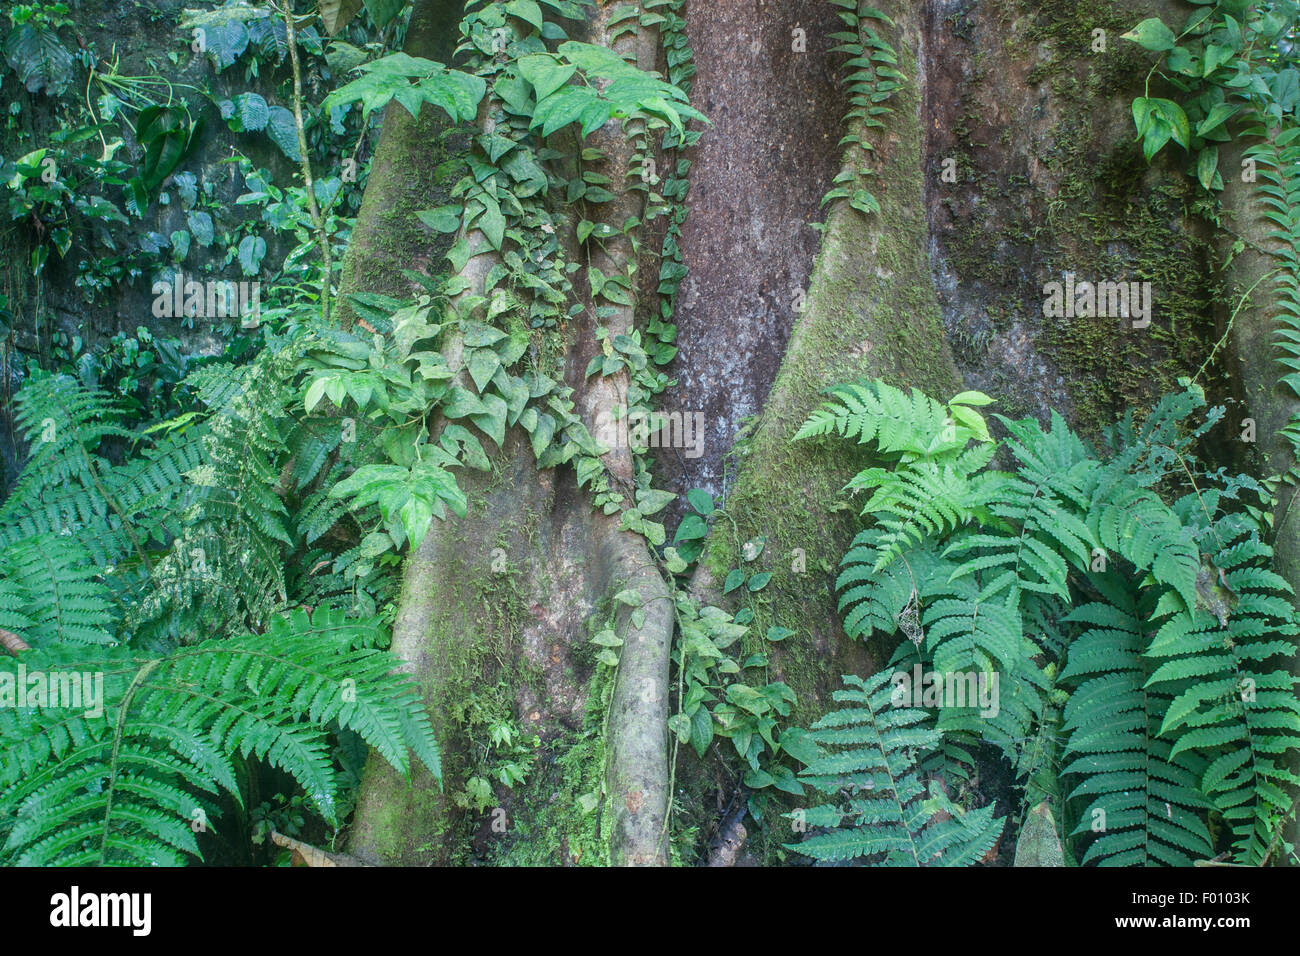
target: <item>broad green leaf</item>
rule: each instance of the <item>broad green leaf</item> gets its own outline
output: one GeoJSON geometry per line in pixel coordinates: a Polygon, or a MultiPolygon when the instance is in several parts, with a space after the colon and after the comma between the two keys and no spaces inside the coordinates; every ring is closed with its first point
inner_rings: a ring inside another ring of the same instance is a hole
{"type": "Polygon", "coordinates": [[[1158,18],[1152,17],[1143,21],[1132,30],[1122,35],[1122,38],[1138,43],[1145,49],[1158,52],[1170,50],[1174,47],[1176,40],[1174,33],[1158,18]]]}
{"type": "Polygon", "coordinates": [[[543,14],[536,0],[509,0],[505,5],[505,11],[509,14],[519,18],[533,26],[540,32],[544,27],[543,14]]]}
{"type": "Polygon", "coordinates": [[[1197,178],[1204,188],[1208,191],[1212,189],[1219,158],[1219,151],[1217,146],[1212,146],[1201,149],[1198,155],[1197,170],[1197,178]]]}
{"type": "Polygon", "coordinates": [[[406,0],[364,0],[365,7],[376,27],[384,28],[398,15],[406,4],[406,0]]]}
{"type": "Polygon", "coordinates": [[[416,212],[416,216],[427,226],[437,232],[444,233],[453,233],[459,230],[461,222],[462,207],[457,205],[446,205],[430,210],[421,210],[416,212]]]}
{"type": "Polygon", "coordinates": [[[687,498],[690,505],[701,515],[706,517],[711,515],[715,509],[713,498],[706,490],[696,488],[687,492],[687,498]]]}
{"type": "Polygon", "coordinates": [[[57,97],[63,95],[75,78],[75,63],[72,56],[59,39],[56,31],[28,22],[11,28],[5,40],[4,48],[6,60],[29,93],[43,92],[47,95],[57,97]]]}
{"type": "Polygon", "coordinates": [[[555,57],[548,54],[530,54],[519,59],[516,64],[516,68],[521,77],[526,80],[534,87],[539,103],[567,84],[577,71],[575,66],[559,62],[555,57]]]}
{"type": "Polygon", "coordinates": [[[327,33],[332,36],[336,34],[351,21],[362,8],[362,0],[319,0],[318,8],[327,33]]]}

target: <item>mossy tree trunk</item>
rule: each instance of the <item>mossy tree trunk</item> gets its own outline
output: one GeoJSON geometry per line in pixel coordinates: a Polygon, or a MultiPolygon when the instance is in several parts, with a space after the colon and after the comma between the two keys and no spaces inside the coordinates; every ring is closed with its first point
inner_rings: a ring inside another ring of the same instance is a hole
{"type": "MultiPolygon", "coordinates": [[[[1007,414],[1045,417],[1053,406],[1089,435],[1199,367],[1220,330],[1209,267],[1214,236],[1193,216],[1193,184],[1166,160],[1149,170],[1132,140],[1128,102],[1142,91],[1143,56],[1118,35],[1169,5],[1162,2],[880,1],[894,23],[881,28],[906,78],[880,128],[854,129],[873,149],[837,146],[847,97],[836,80],[835,7],[820,0],[712,0],[687,5],[687,31],[700,64],[692,99],[714,122],[693,154],[691,216],[680,242],[692,274],[680,300],[677,387],[664,395],[665,410],[706,412],[707,444],[700,459],[661,457],[657,487],[724,494],[727,520],[715,523],[692,588],[719,601],[717,581],[736,563],[744,541],[764,537],[761,565],[774,576],[760,601],[758,631],[775,622],[797,632],[773,654],[773,676],[795,689],[801,720],[823,712],[842,673],[868,673],[889,651],[847,641],[836,611],[835,569],[855,530],[855,509],[840,490],[861,463],[842,445],[790,442],[826,386],[859,377],[879,377],[944,398],[968,386],[990,391],[1007,414]],[[1148,329],[1110,319],[1055,321],[1044,316],[1043,285],[1067,272],[1088,280],[1152,281],[1156,308],[1148,329]],[[813,229],[836,172],[864,170],[881,210],[868,216],[837,199],[813,229]]],[[[670,650],[674,627],[670,593],[645,542],[594,510],[568,470],[538,471],[526,438],[511,433],[492,453],[493,472],[468,479],[470,517],[437,525],[406,564],[393,647],[421,682],[447,757],[443,791],[426,778],[409,784],[372,759],[363,785],[349,852],[374,863],[497,861],[668,863],[670,650]],[[454,801],[474,765],[480,712],[505,710],[541,742],[530,783],[514,792],[497,787],[497,808],[470,814],[454,801]],[[593,663],[588,636],[610,624],[624,642],[614,687],[593,663]],[[644,619],[610,600],[629,587],[640,593],[644,619]],[[595,810],[572,805],[592,793],[601,796],[595,810]]],[[[432,115],[414,119],[391,109],[345,274],[345,291],[414,292],[404,269],[436,270],[443,250],[413,216],[446,188],[428,157],[441,129],[432,115]]],[[[626,391],[625,380],[584,376],[596,339],[580,319],[569,330],[556,366],[588,423],[626,391]]],[[[425,56],[453,25],[445,4],[418,3],[408,52],[425,56]]],[[[612,189],[628,180],[630,155],[616,124],[596,134],[612,189]]],[[[741,791],[738,775],[691,773],[694,754],[682,748],[678,781],[730,790],[709,801],[723,811],[741,791]]],[[[616,41],[645,68],[663,67],[653,29],[616,41]]],[[[658,275],[658,260],[646,250],[612,243],[606,273],[635,259],[641,276],[658,275]]],[[[612,224],[638,214],[642,194],[627,190],[603,209],[612,224]]],[[[645,291],[639,308],[624,308],[604,323],[614,335],[645,319],[645,291]]],[[[590,10],[587,41],[604,42],[608,5],[590,10]]],[[[615,450],[605,461],[612,473],[631,476],[626,451],[615,450]]],[[[481,284],[488,255],[471,259],[466,278],[481,284]]]]}

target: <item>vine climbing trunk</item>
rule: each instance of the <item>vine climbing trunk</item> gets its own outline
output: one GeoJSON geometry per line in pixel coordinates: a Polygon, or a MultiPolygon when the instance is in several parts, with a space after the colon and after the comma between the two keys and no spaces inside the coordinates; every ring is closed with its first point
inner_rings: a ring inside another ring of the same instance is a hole
{"type": "MultiPolygon", "coordinates": [[[[1276,238],[1277,225],[1263,215],[1268,209],[1256,199],[1257,173],[1247,155],[1253,146],[1268,148],[1268,142],[1239,135],[1221,149],[1224,184],[1218,251],[1227,289],[1221,312],[1240,391],[1240,414],[1230,415],[1227,421],[1246,457],[1255,451],[1257,460],[1252,463],[1261,474],[1286,474],[1296,463],[1292,446],[1280,433],[1300,409],[1300,403],[1281,382],[1280,352],[1272,344],[1279,325],[1275,284],[1280,266],[1281,239],[1276,238]]],[[[1295,486],[1286,482],[1279,487],[1275,521],[1275,559],[1278,572],[1300,593],[1300,519],[1293,506],[1295,486]]]]}
{"type": "MultiPolygon", "coordinates": [[[[635,865],[667,863],[668,760],[667,755],[668,660],[673,627],[672,598],[643,537],[622,528],[618,516],[594,513],[568,474],[537,470],[528,441],[510,433],[499,447],[490,448],[492,471],[463,478],[472,505],[466,520],[436,524],[406,564],[394,628],[393,649],[420,681],[445,753],[445,788],[441,792],[429,778],[408,783],[377,759],[368,764],[351,837],[351,851],[363,860],[386,863],[445,863],[457,860],[470,839],[469,822],[456,802],[476,759],[468,707],[503,707],[522,716],[527,732],[537,732],[546,761],[557,756],[551,748],[581,727],[590,699],[591,664],[577,660],[594,615],[609,615],[621,646],[602,741],[602,855],[613,863],[635,865]]],[[[369,190],[356,235],[390,238],[387,219],[412,212],[405,204],[438,192],[435,171],[411,160],[436,123],[389,115],[375,164],[382,189],[373,201],[369,190]]],[[[627,219],[644,215],[645,192],[631,189],[636,124],[625,130],[615,121],[586,139],[586,147],[603,153],[596,171],[616,197],[599,208],[598,223],[617,237],[627,219]]],[[[589,388],[584,368],[599,347],[592,322],[579,318],[566,331],[560,372],[590,430],[627,398],[627,373],[599,377],[589,388]]],[[[608,9],[599,9],[585,26],[586,41],[610,47],[645,69],[654,69],[660,53],[657,32],[648,26],[611,40],[608,9]]],[[[347,264],[345,284],[378,269],[373,288],[410,294],[416,290],[400,270],[425,256],[370,256],[353,242],[358,255],[347,264]]],[[[503,260],[479,229],[464,236],[470,247],[454,306],[484,294],[491,270],[503,260]]],[[[589,256],[587,264],[611,276],[637,270],[639,256],[630,238],[612,238],[589,256]]],[[[636,301],[609,310],[600,323],[612,338],[634,331],[636,301]]],[[[630,451],[618,446],[606,454],[605,467],[630,490],[634,476],[630,451]]],[[[500,787],[499,832],[511,835],[511,793],[500,787]]],[[[480,129],[490,134],[493,108],[488,97],[479,120],[480,129]]],[[[445,347],[452,369],[463,373],[461,348],[445,347]]],[[[571,220],[565,242],[577,250],[571,220]]],[[[429,249],[427,233],[418,247],[429,249]]]]}

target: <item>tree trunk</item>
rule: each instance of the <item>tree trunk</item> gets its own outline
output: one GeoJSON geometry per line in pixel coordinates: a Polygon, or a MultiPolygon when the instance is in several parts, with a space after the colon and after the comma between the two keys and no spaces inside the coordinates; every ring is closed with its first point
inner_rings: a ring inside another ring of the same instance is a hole
{"type": "MultiPolygon", "coordinates": [[[[714,524],[692,591],[718,601],[718,580],[738,563],[744,542],[763,536],[762,569],[773,573],[754,624],[796,631],[772,652],[772,676],[796,690],[798,719],[820,714],[843,673],[869,674],[888,651],[847,641],[839,623],[833,582],[857,523],[841,489],[858,467],[848,445],[790,441],[829,385],[874,376],[946,399],[964,388],[984,389],[1012,418],[1060,409],[1074,427],[1091,436],[1128,408],[1141,409],[1200,365],[1223,329],[1209,267],[1215,237],[1191,214],[1195,186],[1166,159],[1148,168],[1132,139],[1129,101],[1142,90],[1144,54],[1118,36],[1170,2],[880,1],[894,24],[880,27],[906,77],[880,127],[842,127],[849,100],[838,80],[837,7],[822,0],[691,0],[684,15],[698,66],[691,99],[713,122],[692,152],[690,212],[680,243],[689,272],[676,315],[680,347],[664,409],[706,415],[702,455],[659,454],[655,486],[725,495],[728,520],[714,524]],[[1151,281],[1156,310],[1147,329],[1107,319],[1045,318],[1042,286],[1070,271],[1085,281],[1151,281]],[[840,198],[818,210],[838,171],[859,177],[862,169],[880,212],[865,214],[840,198]],[[837,145],[847,131],[873,148],[837,145]]],[[[671,844],[670,663],[674,623],[672,592],[645,541],[594,510],[569,469],[538,471],[526,437],[510,432],[487,473],[466,476],[469,518],[437,524],[406,564],[392,646],[421,682],[445,755],[445,789],[422,777],[410,783],[373,758],[366,773],[348,852],[371,863],[518,862],[648,864],[697,861],[704,849],[671,844]],[[541,741],[527,785],[496,789],[497,806],[472,814],[455,804],[481,749],[482,713],[504,710],[541,741]],[[624,644],[614,676],[594,665],[589,636],[609,624],[624,644]],[[612,597],[629,589],[637,591],[644,617],[612,597]]],[[[431,112],[415,120],[391,107],[345,269],[344,291],[415,292],[403,269],[437,272],[444,249],[413,215],[446,195],[429,155],[441,129],[431,112]]],[[[628,389],[625,377],[585,377],[597,340],[581,318],[568,328],[561,374],[589,426],[628,389]]],[[[644,210],[644,193],[626,190],[632,151],[616,123],[595,133],[615,198],[601,212],[615,226],[644,210]]],[[[717,805],[701,836],[734,806],[741,787],[709,772],[683,747],[677,771],[695,806],[717,805]]],[[[407,52],[426,56],[454,26],[445,3],[417,2],[407,52]]],[[[644,27],[614,44],[645,68],[664,68],[656,30],[644,27]]],[[[607,272],[632,261],[652,281],[660,263],[643,244],[609,243],[607,272]]],[[[633,329],[654,309],[653,283],[642,282],[638,302],[603,321],[612,334],[633,329]]],[[[586,41],[608,44],[610,5],[590,8],[586,41]]],[[[631,456],[618,448],[604,459],[610,473],[631,480],[631,456]]],[[[471,258],[465,277],[480,288],[492,256],[471,258]]],[[[1227,394],[1217,367],[1206,387],[1227,394]]]]}

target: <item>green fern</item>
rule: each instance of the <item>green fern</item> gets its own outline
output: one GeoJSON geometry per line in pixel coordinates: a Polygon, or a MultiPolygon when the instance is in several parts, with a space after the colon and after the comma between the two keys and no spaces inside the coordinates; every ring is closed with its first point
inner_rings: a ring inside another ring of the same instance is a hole
{"type": "MultiPolygon", "coordinates": [[[[1156,665],[1147,686],[1173,697],[1160,725],[1161,736],[1173,742],[1173,755],[1192,750],[1211,760],[1199,784],[1232,830],[1235,855],[1240,862],[1258,865],[1275,845],[1274,839],[1294,800],[1287,791],[1300,783],[1293,769],[1295,749],[1300,748],[1300,702],[1290,665],[1296,652],[1297,623],[1289,585],[1270,569],[1273,550],[1258,537],[1258,529],[1240,513],[1222,515],[1208,529],[1218,545],[1198,578],[1198,605],[1177,611],[1164,620],[1144,654],[1156,665]]],[[[1217,504],[1217,494],[1209,491],[1198,500],[1181,503],[1188,509],[1217,504]]]]}
{"type": "Polygon", "coordinates": [[[853,541],[837,583],[847,634],[858,639],[904,635],[889,666],[930,668],[939,679],[981,673],[999,678],[997,708],[990,711],[937,698],[931,705],[940,767],[956,776],[979,743],[997,747],[1022,783],[1067,801],[1087,863],[1181,865],[1212,854],[1206,813],[1217,811],[1230,830],[1237,861],[1259,864],[1275,853],[1282,824],[1295,814],[1291,794],[1300,781],[1288,763],[1300,741],[1300,703],[1286,662],[1294,655],[1297,626],[1284,581],[1269,569],[1273,553],[1260,538],[1257,517],[1270,512],[1265,486],[1252,478],[1202,470],[1193,449],[1222,415],[1194,385],[1162,399],[1139,426],[1130,414],[1107,432],[1104,457],[1098,457],[1054,414],[1049,427],[997,417],[1009,436],[995,445],[974,419],[956,443],[949,407],[876,384],[848,385],[801,429],[801,437],[834,434],[865,442],[886,464],[867,467],[850,485],[877,489],[862,513],[871,523],[853,541]],[[1007,474],[987,468],[996,449],[1005,448],[1015,469],[1007,474]],[[1170,507],[1162,496],[1179,489],[1188,491],[1170,507]],[[1259,507],[1246,503],[1245,491],[1261,496],[1259,507]]]}
{"type": "Polygon", "coordinates": [[[1085,570],[1098,541],[1086,524],[1089,484],[1096,465],[1059,415],[1053,413],[1051,428],[1046,432],[1031,420],[1016,422],[997,416],[1013,437],[1005,442],[1021,466],[1015,474],[999,476],[987,498],[988,529],[960,535],[947,548],[946,555],[965,555],[968,559],[953,572],[953,577],[994,570],[981,594],[986,599],[1005,592],[1008,605],[1016,608],[1025,592],[1069,601],[1067,578],[1071,567],[1085,570]]]}
{"type": "Polygon", "coordinates": [[[242,803],[232,761],[250,755],[290,772],[330,824],[337,824],[335,777],[325,735],[334,728],[355,731],[398,771],[409,773],[412,756],[440,780],[439,753],[413,684],[393,673],[395,658],[373,648],[378,621],[350,621],[337,611],[319,608],[312,618],[300,610],[274,620],[264,634],[196,644],[163,657],[146,657],[122,648],[86,655],[66,646],[23,653],[20,661],[0,660],[0,694],[13,689],[20,663],[28,673],[84,673],[103,680],[102,716],[63,706],[0,708],[0,840],[0,865],[174,865],[200,853],[194,833],[216,812],[214,798],[222,789],[242,803]]]}
{"type": "Polygon", "coordinates": [[[878,570],[884,552],[881,546],[885,531],[872,526],[859,533],[841,562],[842,570],[836,582],[836,589],[841,592],[839,608],[848,637],[866,639],[878,634],[888,638],[901,629],[913,643],[920,643],[923,633],[920,627],[920,595],[934,576],[941,560],[931,546],[908,549],[899,559],[878,570]]]}
{"type": "Polygon", "coordinates": [[[894,466],[864,468],[845,487],[847,491],[873,490],[864,509],[886,533],[878,540],[879,555],[873,571],[879,572],[905,548],[929,536],[939,536],[971,521],[984,509],[999,477],[979,474],[996,451],[982,416],[969,406],[987,404],[991,401],[980,393],[968,392],[955,397],[946,407],[918,391],[907,395],[884,383],[860,381],[828,390],[840,401],[826,403],[809,418],[794,437],[800,440],[834,434],[876,446],[879,455],[894,466]]]}
{"type": "Polygon", "coordinates": [[[1105,601],[1084,604],[1066,618],[1087,627],[1070,645],[1068,662],[1060,677],[1071,693],[1064,712],[1063,778],[1074,785],[1068,798],[1083,803],[1075,836],[1094,836],[1082,858],[1083,864],[1184,866],[1213,855],[1209,835],[1202,813],[1213,806],[1197,789],[1207,762],[1199,753],[1185,749],[1177,751],[1159,732],[1171,698],[1146,686],[1152,669],[1142,656],[1151,633],[1148,621],[1156,599],[1150,590],[1138,591],[1117,573],[1097,574],[1092,581],[1105,601]]]}
{"type": "MultiPolygon", "coordinates": [[[[1285,127],[1278,127],[1276,118],[1270,119],[1256,106],[1249,106],[1241,136],[1255,140],[1244,152],[1242,158],[1255,164],[1257,198],[1263,210],[1261,216],[1275,227],[1267,236],[1271,241],[1267,249],[1277,265],[1273,278],[1274,317],[1277,323],[1274,340],[1278,354],[1277,361],[1286,371],[1278,381],[1294,395],[1300,396],[1300,129],[1291,117],[1285,127]]],[[[1300,416],[1292,416],[1280,433],[1292,445],[1293,459],[1300,460],[1300,416]]],[[[1293,484],[1300,483],[1300,472],[1294,464],[1285,477],[1293,484]]]]}
{"type": "Polygon", "coordinates": [[[0,625],[21,632],[27,642],[35,647],[61,642],[73,644],[115,644],[119,613],[108,587],[103,583],[88,554],[75,538],[47,534],[33,537],[9,547],[0,559],[0,578],[8,586],[0,590],[0,625]]]}
{"type": "Polygon", "coordinates": [[[944,406],[915,389],[909,395],[883,382],[861,380],[828,389],[826,393],[838,400],[825,403],[815,411],[795,435],[795,441],[834,434],[847,439],[855,439],[861,444],[875,443],[883,454],[921,457],[928,453],[931,440],[942,433],[949,420],[944,406]]]}
{"type": "Polygon", "coordinates": [[[935,783],[927,786],[917,769],[922,758],[940,745],[940,734],[931,727],[925,710],[892,705],[891,672],[885,671],[865,680],[846,675],[847,690],[835,691],[835,700],[854,705],[828,714],[812,726],[811,737],[820,751],[799,778],[833,800],[786,816],[810,828],[825,829],[787,847],[820,861],[864,860],[873,865],[904,866],[969,866],[981,861],[997,843],[1006,819],[994,816],[994,806],[965,810],[956,806],[935,783]]]}
{"type": "Polygon", "coordinates": [[[33,451],[10,494],[0,508],[0,548],[40,534],[75,535],[100,565],[117,564],[137,545],[123,529],[123,509],[112,492],[111,463],[101,455],[101,445],[108,440],[133,440],[136,435],[119,424],[123,413],[103,394],[86,388],[68,375],[34,374],[17,395],[17,421],[33,451]]]}

